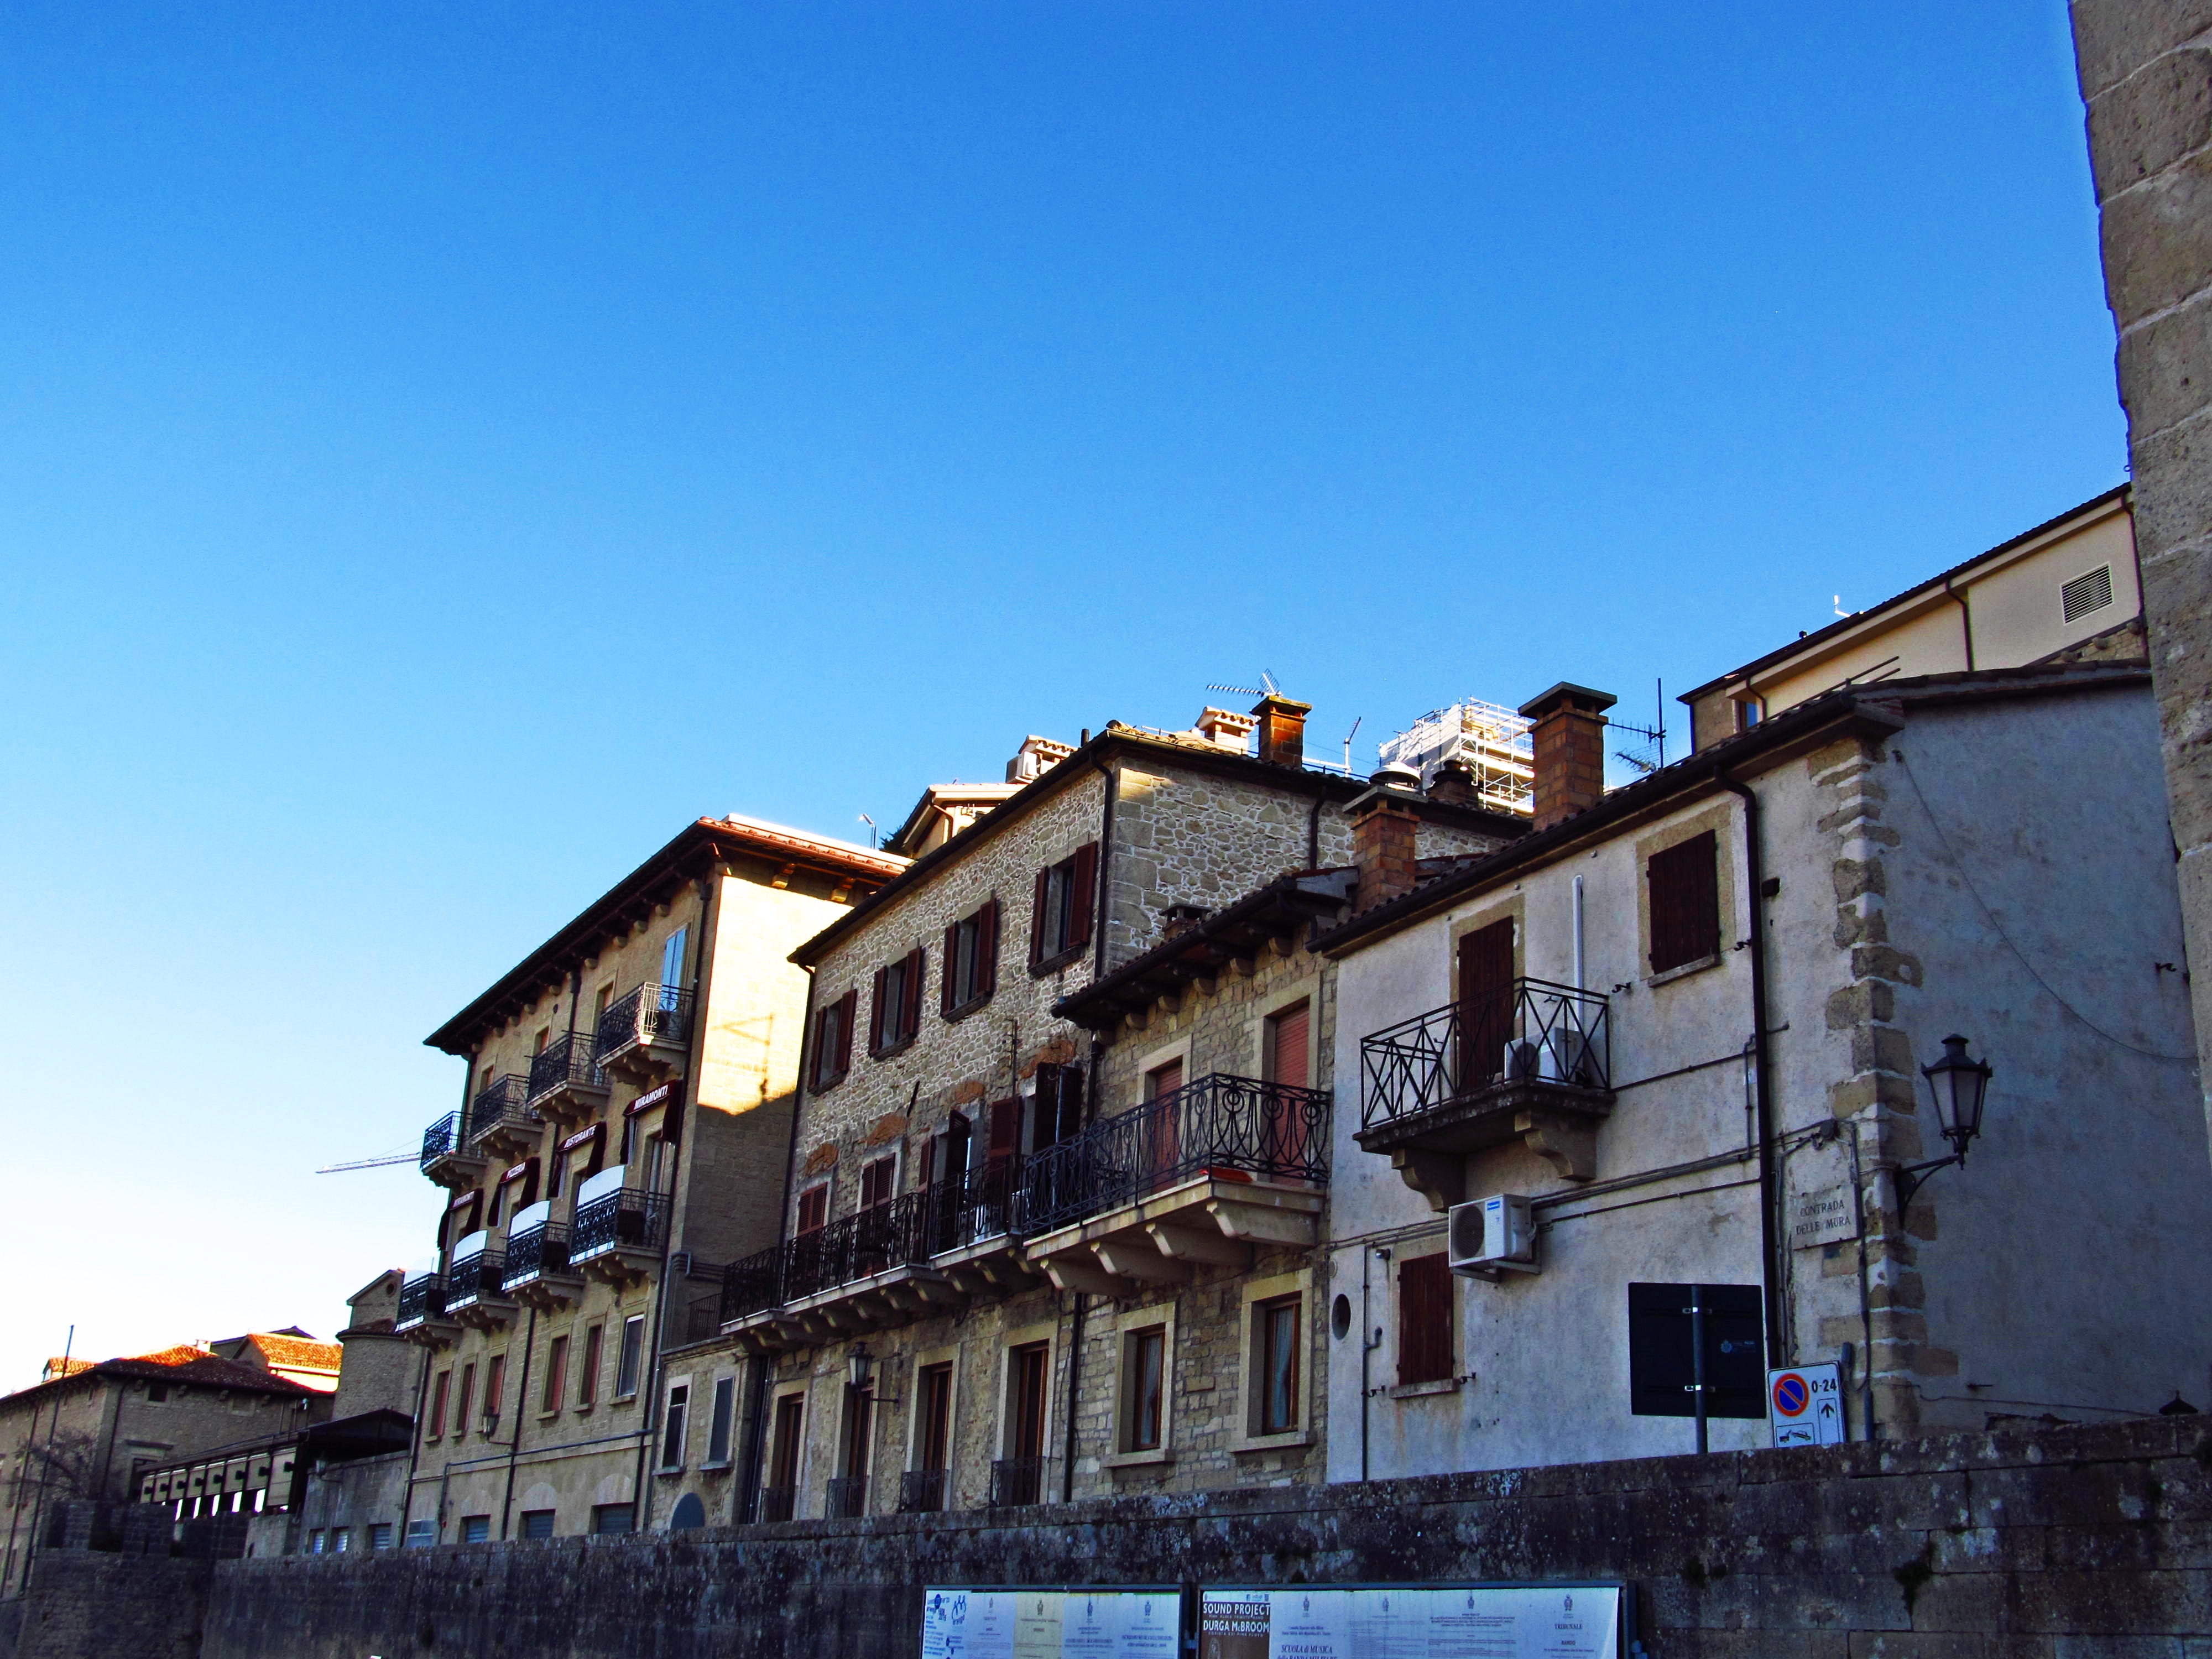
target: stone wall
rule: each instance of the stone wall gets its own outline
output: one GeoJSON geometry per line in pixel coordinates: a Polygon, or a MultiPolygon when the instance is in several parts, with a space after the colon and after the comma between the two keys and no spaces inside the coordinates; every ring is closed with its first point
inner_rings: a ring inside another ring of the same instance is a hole
{"type": "Polygon", "coordinates": [[[1747,1656],[2185,1655],[2212,1637],[2212,1577],[2202,1546],[2212,1511],[2212,1429],[2193,1416],[2102,1426],[1443,1476],[1391,1483],[1107,1501],[1047,1509],[323,1558],[227,1562],[217,1570],[202,1651],[206,1659],[408,1659],[450,1655],[774,1658],[836,1652],[842,1659],[910,1659],[917,1651],[921,1590],[927,1583],[1265,1583],[1622,1577],[1635,1584],[1646,1650],[1668,1659],[1747,1656]]]}

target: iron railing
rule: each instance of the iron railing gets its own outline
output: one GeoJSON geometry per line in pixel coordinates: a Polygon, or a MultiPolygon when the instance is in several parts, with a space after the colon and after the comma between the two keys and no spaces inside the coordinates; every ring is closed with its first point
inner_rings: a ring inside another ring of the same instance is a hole
{"type": "Polygon", "coordinates": [[[442,1315],[446,1310],[445,1281],[441,1274],[422,1274],[404,1280],[399,1294],[394,1329],[403,1331],[420,1326],[428,1320],[442,1315]]]}
{"type": "Polygon", "coordinates": [[[662,1243],[666,1218],[666,1195],[625,1187],[577,1207],[571,1230],[568,1258],[574,1264],[614,1249],[658,1249],[662,1243]]]}
{"type": "Polygon", "coordinates": [[[675,986],[651,982],[640,986],[607,1008],[597,1022],[592,1055],[597,1063],[637,1042],[680,1042],[688,1036],[692,996],[689,990],[675,986]]]}
{"type": "Polygon", "coordinates": [[[505,1258],[500,1251],[487,1250],[477,1255],[455,1262],[447,1276],[446,1305],[449,1311],[470,1306],[488,1299],[504,1299],[505,1258]]]}
{"type": "Polygon", "coordinates": [[[861,1518],[866,1513],[867,1481],[866,1476],[833,1477],[828,1483],[828,1518],[837,1519],[861,1518]]]}
{"type": "Polygon", "coordinates": [[[527,1108],[528,1079],[520,1073],[501,1076],[476,1096],[469,1108],[467,1135],[471,1145],[493,1131],[505,1127],[532,1131],[542,1127],[543,1120],[527,1108]]]}
{"type": "Polygon", "coordinates": [[[759,1495],[759,1520],[765,1523],[787,1522],[793,1519],[795,1510],[796,1488],[789,1486],[762,1487],[759,1495]]]}
{"type": "Polygon", "coordinates": [[[425,1170],[440,1158],[454,1153],[461,1148],[463,1136],[463,1114],[458,1111],[447,1114],[427,1129],[422,1135],[419,1166],[425,1170]]]}
{"type": "Polygon", "coordinates": [[[685,1310],[684,1340],[688,1342],[702,1341],[715,1337],[720,1332],[721,1297],[719,1292],[690,1299],[685,1310]]]}
{"type": "Polygon", "coordinates": [[[1521,978],[1492,994],[1420,1015],[1364,1038],[1361,1046],[1361,1106],[1363,1130],[1449,1105],[1506,1084],[1534,1083],[1610,1092],[1609,1019],[1605,995],[1541,980],[1521,978]]]}
{"type": "Polygon", "coordinates": [[[1018,1230],[1030,1236],[1063,1226],[1209,1171],[1242,1179],[1294,1180],[1324,1184],[1328,1174],[1329,1092],[1215,1073],[1117,1116],[1095,1123],[1073,1138],[1030,1157],[1017,1194],[1014,1218],[1018,1230]]]}
{"type": "Polygon", "coordinates": [[[989,1499],[991,1507],[1029,1506],[1042,1503],[1051,1460],[1048,1457],[1040,1456],[996,1460],[992,1466],[989,1499]]]}
{"type": "Polygon", "coordinates": [[[568,1033],[554,1040],[532,1060],[527,1080],[526,1100],[532,1103],[564,1087],[606,1088],[608,1080],[593,1057],[595,1040],[593,1032],[580,1030],[568,1033]]]}
{"type": "Polygon", "coordinates": [[[940,1468],[910,1470],[902,1473],[898,1500],[898,1512],[904,1514],[939,1512],[945,1509],[948,1471],[940,1468]]]}
{"type": "Polygon", "coordinates": [[[568,1267],[568,1229],[565,1224],[547,1221],[510,1237],[506,1248],[505,1285],[512,1286],[544,1275],[564,1272],[568,1267]]]}

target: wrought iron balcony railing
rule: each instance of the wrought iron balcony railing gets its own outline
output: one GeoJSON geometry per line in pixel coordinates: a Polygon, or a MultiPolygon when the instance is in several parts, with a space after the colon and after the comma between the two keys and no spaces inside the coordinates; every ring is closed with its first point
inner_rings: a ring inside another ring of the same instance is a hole
{"type": "Polygon", "coordinates": [[[897,1511],[903,1514],[940,1512],[945,1509],[948,1471],[941,1469],[907,1470],[902,1474],[897,1511]]]}
{"type": "Polygon", "coordinates": [[[442,1316],[446,1310],[446,1285],[442,1275],[430,1273],[404,1279],[398,1302],[395,1329],[401,1332],[421,1326],[429,1319],[442,1316]]]}
{"type": "Polygon", "coordinates": [[[989,1501],[992,1507],[1028,1506],[1043,1502],[1051,1458],[1039,1456],[996,1460],[992,1466],[989,1501]]]}
{"type": "Polygon", "coordinates": [[[608,1080],[593,1057],[595,1036],[592,1031],[571,1031],[554,1040],[532,1060],[526,1086],[526,1100],[532,1104],[563,1087],[605,1089],[608,1080]]]}
{"type": "Polygon", "coordinates": [[[565,1224],[546,1221],[510,1236],[507,1244],[504,1284],[512,1286],[546,1274],[565,1272],[568,1266],[568,1228],[565,1224]]]}
{"type": "Polygon", "coordinates": [[[542,1127],[543,1121],[527,1106],[528,1080],[522,1073],[508,1073],[499,1078],[476,1095],[469,1108],[467,1135],[471,1145],[493,1131],[502,1128],[529,1130],[542,1127]]]}
{"type": "Polygon", "coordinates": [[[447,1276],[446,1305],[448,1311],[459,1310],[489,1299],[502,1299],[506,1278],[505,1258],[501,1251],[487,1250],[479,1255],[455,1261],[447,1276]]]}
{"type": "Polygon", "coordinates": [[[1604,994],[1524,977],[1493,994],[1431,1011],[1365,1037],[1361,1043],[1361,1120],[1363,1131],[1443,1108],[1505,1085],[1525,1084],[1603,1092],[1611,1091],[1607,1000],[1604,994]]]}
{"type": "Polygon", "coordinates": [[[626,1187],[577,1206],[571,1229],[568,1259],[578,1264],[617,1248],[657,1251],[664,1241],[668,1201],[665,1195],[626,1187]]]}
{"type": "Polygon", "coordinates": [[[867,1482],[865,1476],[834,1477],[828,1484],[828,1516],[834,1519],[853,1519],[865,1516],[867,1482]]]}
{"type": "Polygon", "coordinates": [[[761,1488],[758,1518],[763,1523],[788,1522],[794,1517],[796,1491],[792,1486],[761,1488]]]}
{"type": "Polygon", "coordinates": [[[679,1043],[688,1037],[692,999],[690,991],[673,985],[650,983],[641,985],[609,1006],[598,1020],[592,1056],[599,1062],[638,1042],[679,1043]]]}
{"type": "Polygon", "coordinates": [[[422,1138],[419,1166],[426,1170],[439,1158],[453,1154],[461,1148],[463,1132],[463,1115],[458,1111],[447,1114],[426,1129],[422,1138]]]}
{"type": "Polygon", "coordinates": [[[1028,1161],[1017,1194],[1014,1219],[1018,1231],[1032,1237],[1209,1172],[1242,1178],[1326,1183],[1328,1173],[1329,1093],[1216,1073],[1117,1116],[1096,1122],[1073,1139],[1035,1153],[1028,1161]]]}

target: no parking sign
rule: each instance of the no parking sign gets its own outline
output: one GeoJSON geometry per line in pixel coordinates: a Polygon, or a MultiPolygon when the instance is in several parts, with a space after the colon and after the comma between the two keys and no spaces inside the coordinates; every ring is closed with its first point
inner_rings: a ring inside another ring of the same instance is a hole
{"type": "Polygon", "coordinates": [[[1838,1365],[1829,1364],[1771,1370],[1767,1373],[1767,1403],[1772,1443],[1775,1447],[1840,1443],[1846,1437],[1838,1365]]]}

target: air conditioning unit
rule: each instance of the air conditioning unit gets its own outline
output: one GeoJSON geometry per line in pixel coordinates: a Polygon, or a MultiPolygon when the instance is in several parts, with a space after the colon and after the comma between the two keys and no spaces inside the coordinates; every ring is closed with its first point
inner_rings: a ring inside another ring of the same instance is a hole
{"type": "Polygon", "coordinates": [[[1450,1270],[1463,1276],[1496,1279],[1506,1272],[1533,1273],[1538,1271],[1535,1258],[1535,1229],[1530,1200],[1521,1194],[1498,1194],[1451,1206],[1448,1212],[1448,1256],[1450,1270]]]}

